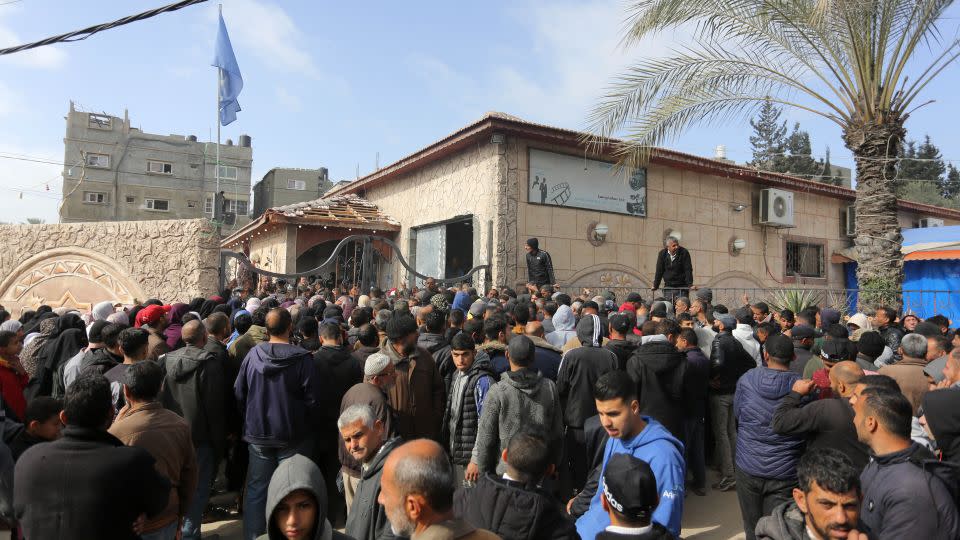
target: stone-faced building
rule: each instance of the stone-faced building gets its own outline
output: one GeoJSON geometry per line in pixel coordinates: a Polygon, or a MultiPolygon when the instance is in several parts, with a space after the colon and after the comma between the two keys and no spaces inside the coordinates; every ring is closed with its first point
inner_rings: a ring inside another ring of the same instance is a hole
{"type": "MultiPolygon", "coordinates": [[[[146,133],[133,126],[128,116],[121,117],[77,111],[72,102],[67,116],[64,143],[63,200],[60,212],[60,222],[122,221],[212,218],[217,184],[217,144],[198,142],[196,136],[164,135],[146,133]]],[[[242,134],[237,145],[230,141],[220,145],[219,186],[224,193],[228,212],[236,214],[236,222],[231,228],[238,228],[248,223],[252,158],[251,138],[242,134]]]]}
{"type": "MultiPolygon", "coordinates": [[[[853,244],[847,228],[855,193],[847,188],[753,170],[744,166],[664,149],[655,150],[647,168],[628,175],[611,167],[612,156],[593,153],[584,146],[582,133],[532,123],[501,113],[489,113],[478,121],[370,175],[331,190],[330,195],[358,195],[401,226],[393,236],[405,256],[423,275],[454,276],[473,266],[490,263],[489,275],[482,272],[477,283],[517,286],[527,281],[523,246],[528,237],[539,237],[541,247],[551,253],[559,284],[568,290],[640,290],[651,287],[657,254],[668,234],[677,235],[692,255],[695,285],[717,288],[774,288],[789,284],[807,288],[844,288],[843,250],[853,244]]],[[[947,224],[960,223],[960,212],[906,201],[899,201],[901,226],[914,228],[923,217],[941,219],[947,224]]],[[[255,251],[264,241],[252,222],[247,231],[239,231],[223,245],[255,251]]],[[[290,222],[272,242],[281,250],[302,250],[296,222],[290,222]]],[[[395,263],[386,285],[395,285],[409,276],[395,263]]],[[[292,267],[296,256],[280,256],[292,267]]]]}

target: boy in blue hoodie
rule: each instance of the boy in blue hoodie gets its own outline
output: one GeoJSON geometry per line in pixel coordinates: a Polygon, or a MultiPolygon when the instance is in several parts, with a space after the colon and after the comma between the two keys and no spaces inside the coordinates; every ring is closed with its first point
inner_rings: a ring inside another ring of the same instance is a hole
{"type": "MultiPolygon", "coordinates": [[[[617,370],[605,374],[599,378],[594,388],[594,396],[601,423],[609,436],[604,453],[600,479],[611,457],[616,454],[629,454],[648,463],[655,474],[660,503],[652,517],[653,522],[660,524],[677,538],[680,534],[685,488],[685,469],[683,445],[665,428],[650,417],[641,416],[636,386],[625,372],[617,370]]],[[[600,484],[592,495],[589,509],[576,522],[578,532],[582,538],[594,538],[610,524],[610,518],[602,506],[600,498],[604,488],[601,480],[600,484]]]]}

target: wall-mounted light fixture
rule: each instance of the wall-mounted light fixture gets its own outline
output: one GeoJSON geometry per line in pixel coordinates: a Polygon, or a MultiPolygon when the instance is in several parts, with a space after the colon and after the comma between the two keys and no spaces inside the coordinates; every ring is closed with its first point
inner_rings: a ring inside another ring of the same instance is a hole
{"type": "Polygon", "coordinates": [[[735,202],[731,204],[731,209],[736,212],[741,212],[745,210],[747,206],[746,204],[735,202]]]}
{"type": "Polygon", "coordinates": [[[597,222],[592,222],[588,225],[587,234],[587,238],[590,243],[595,246],[598,246],[604,243],[609,232],[609,227],[605,224],[597,222]]]}
{"type": "Polygon", "coordinates": [[[746,248],[747,244],[746,240],[738,237],[732,237],[729,243],[729,251],[732,256],[736,256],[740,254],[741,251],[746,248]]]}

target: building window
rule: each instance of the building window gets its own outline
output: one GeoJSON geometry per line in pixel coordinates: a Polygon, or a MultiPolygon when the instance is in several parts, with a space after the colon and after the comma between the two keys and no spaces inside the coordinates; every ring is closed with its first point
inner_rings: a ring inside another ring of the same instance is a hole
{"type": "Polygon", "coordinates": [[[147,172],[151,173],[160,174],[165,174],[169,175],[172,174],[172,163],[157,161],[147,161],[147,172]]]}
{"type": "Polygon", "coordinates": [[[794,277],[817,278],[826,278],[824,253],[825,249],[823,244],[815,243],[794,242],[786,241],[786,276],[794,277]]]}
{"type": "Polygon", "coordinates": [[[289,179],[287,182],[287,189],[292,190],[306,190],[306,182],[303,180],[297,180],[289,179]]]}
{"type": "Polygon", "coordinates": [[[107,194],[103,192],[84,192],[84,202],[94,204],[106,204],[107,200],[107,194]]]}
{"type": "Polygon", "coordinates": [[[112,118],[106,115],[96,114],[92,113],[88,115],[88,123],[89,127],[97,129],[110,130],[112,127],[112,118]]]}
{"type": "Polygon", "coordinates": [[[214,199],[210,197],[206,197],[204,203],[204,213],[212,216],[214,212],[214,199]]]}
{"type": "Polygon", "coordinates": [[[236,180],[238,177],[238,171],[237,167],[221,165],[219,168],[219,177],[222,179],[227,179],[236,180]]]}
{"type": "Polygon", "coordinates": [[[110,168],[110,156],[106,154],[88,153],[86,156],[86,165],[91,167],[102,168],[110,168]]]}
{"type": "Polygon", "coordinates": [[[159,199],[149,199],[145,199],[145,208],[150,210],[159,211],[169,211],[169,200],[159,199]]]}
{"type": "Polygon", "coordinates": [[[242,200],[237,200],[227,199],[227,212],[234,213],[237,215],[246,215],[248,211],[248,201],[242,200]]]}
{"type": "Polygon", "coordinates": [[[196,208],[198,204],[198,202],[196,201],[188,200],[187,203],[187,208],[196,208]]]}
{"type": "Polygon", "coordinates": [[[126,203],[130,204],[135,203],[135,197],[133,196],[129,196],[129,195],[125,197],[126,203]]]}

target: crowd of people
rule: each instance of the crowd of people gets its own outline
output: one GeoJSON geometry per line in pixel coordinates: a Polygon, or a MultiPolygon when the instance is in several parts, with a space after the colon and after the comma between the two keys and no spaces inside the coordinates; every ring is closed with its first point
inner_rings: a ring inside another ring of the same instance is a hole
{"type": "Polygon", "coordinates": [[[676,298],[570,294],[546,283],[478,292],[468,284],[446,288],[429,279],[420,290],[334,289],[306,281],[263,283],[259,291],[235,289],[183,304],[152,299],[126,308],[104,301],[88,312],[44,306],[15,318],[0,310],[0,440],[0,517],[24,539],[91,538],[197,539],[214,484],[238,494],[244,539],[575,539],[679,539],[685,497],[735,489],[748,540],[960,538],[960,335],[942,315],[922,320],[886,306],[847,317],[831,308],[773,311],[763,302],[714,306],[709,288],[676,298]],[[708,482],[707,463],[717,468],[718,482],[708,482]]]}

